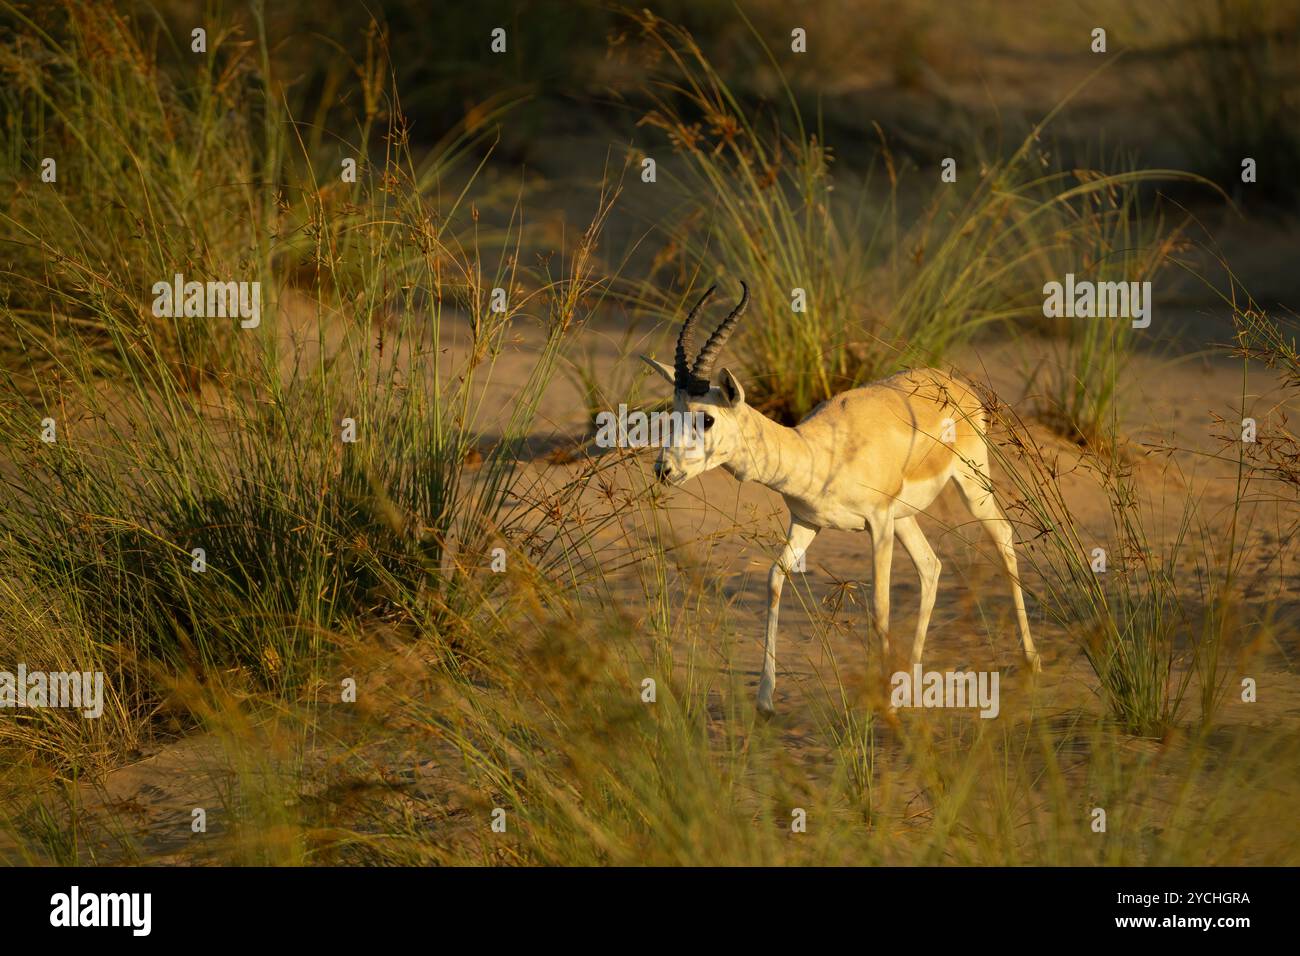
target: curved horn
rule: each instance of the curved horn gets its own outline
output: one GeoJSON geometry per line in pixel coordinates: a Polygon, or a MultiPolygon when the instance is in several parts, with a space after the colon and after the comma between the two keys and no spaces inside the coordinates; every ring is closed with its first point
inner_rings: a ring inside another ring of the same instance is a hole
{"type": "Polygon", "coordinates": [[[685,390],[693,383],[691,371],[687,356],[694,351],[693,334],[699,310],[715,290],[716,284],[706,290],[689,313],[681,328],[676,346],[675,363],[675,385],[678,390],[685,390]]]}
{"type": "Polygon", "coordinates": [[[700,352],[691,371],[693,375],[706,380],[711,372],[713,364],[733,331],[740,317],[744,312],[749,302],[749,292],[746,283],[742,280],[742,298],[735,308],[714,331],[700,352]]]}

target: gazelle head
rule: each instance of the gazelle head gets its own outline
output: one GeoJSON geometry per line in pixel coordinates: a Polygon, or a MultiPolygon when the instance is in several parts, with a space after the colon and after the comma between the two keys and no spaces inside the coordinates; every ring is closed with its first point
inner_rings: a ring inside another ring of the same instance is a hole
{"type": "Polygon", "coordinates": [[[731,460],[742,446],[738,418],[744,404],[744,392],[734,375],[725,368],[719,372],[716,386],[709,381],[712,367],[749,301],[748,287],[742,282],[742,296],[738,304],[715,330],[691,363],[689,357],[694,349],[693,339],[698,312],[717,286],[707,290],[687,316],[677,339],[674,368],[646,356],[640,356],[674,387],[674,408],[679,422],[697,423],[701,431],[674,429],[671,443],[663,445],[654,466],[655,474],[662,483],[679,484],[731,460]]]}

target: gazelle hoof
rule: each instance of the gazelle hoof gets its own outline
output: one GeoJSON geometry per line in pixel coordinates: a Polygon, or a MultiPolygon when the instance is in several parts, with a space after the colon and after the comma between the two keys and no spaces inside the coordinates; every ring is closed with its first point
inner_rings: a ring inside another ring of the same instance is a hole
{"type": "Polygon", "coordinates": [[[770,698],[764,698],[760,697],[756,703],[758,715],[765,720],[770,719],[774,714],[774,708],[770,698]]]}
{"type": "Polygon", "coordinates": [[[1036,652],[1026,658],[1028,664],[1032,673],[1036,674],[1041,673],[1042,669],[1041,656],[1036,652]]]}

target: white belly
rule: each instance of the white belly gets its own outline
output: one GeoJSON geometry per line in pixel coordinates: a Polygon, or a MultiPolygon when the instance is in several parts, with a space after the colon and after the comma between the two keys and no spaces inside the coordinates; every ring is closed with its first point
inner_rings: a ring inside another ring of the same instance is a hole
{"type": "Polygon", "coordinates": [[[813,527],[824,529],[849,530],[865,530],[876,519],[883,518],[882,507],[887,507],[895,518],[911,517],[927,509],[950,480],[951,475],[945,473],[917,482],[907,483],[895,498],[889,501],[844,501],[826,500],[811,502],[785,495],[787,505],[793,517],[813,527]]]}

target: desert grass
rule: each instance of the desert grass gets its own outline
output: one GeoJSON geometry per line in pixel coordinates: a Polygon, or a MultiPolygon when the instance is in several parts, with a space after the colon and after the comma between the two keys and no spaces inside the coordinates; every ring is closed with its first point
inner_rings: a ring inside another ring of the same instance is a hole
{"type": "MultiPolygon", "coordinates": [[[[1164,13],[1168,22],[1178,25],[1168,54],[1175,59],[1170,68],[1159,71],[1149,94],[1165,125],[1195,159],[1197,171],[1220,182],[1232,183],[1235,195],[1242,200],[1253,193],[1293,204],[1298,194],[1292,176],[1256,176],[1257,191],[1242,186],[1243,161],[1251,157],[1258,169],[1279,170],[1293,167],[1300,155],[1300,137],[1297,133],[1297,105],[1288,91],[1292,83],[1300,13],[1293,4],[1270,4],[1254,0],[1216,0],[1212,2],[1170,6],[1164,13]]],[[[1157,7],[1144,10],[1145,17],[1160,15],[1157,7]]]]}
{"type": "MultiPolygon", "coordinates": [[[[1052,122],[1080,90],[1065,98],[1004,156],[986,156],[972,143],[976,163],[967,163],[950,183],[935,171],[911,170],[913,176],[933,175],[915,225],[900,225],[899,192],[905,173],[882,137],[878,161],[860,184],[849,174],[834,175],[835,157],[821,130],[809,127],[789,86],[783,108],[759,117],[746,112],[720,72],[685,31],[649,14],[640,25],[664,63],[655,78],[655,98],[639,124],[661,134],[677,161],[661,173],[684,199],[681,211],[664,224],[668,254],[658,262],[663,279],[683,279],[688,286],[747,280],[753,291],[753,311],[764,318],[743,328],[737,344],[751,403],[791,425],[832,395],[911,366],[940,364],[953,350],[987,328],[1043,324],[1040,286],[1070,270],[1103,282],[1113,275],[1140,282],[1158,274],[1178,246],[1179,234],[1157,214],[1140,215],[1140,190],[1154,183],[1181,181],[1217,188],[1195,174],[1112,163],[1115,172],[1092,168],[1053,169],[1046,141],[1052,122]]],[[[1065,343],[1048,371],[1042,416],[1064,433],[1096,440],[1116,401],[1114,387],[1133,342],[1115,323],[1067,322],[1065,343]]]]}

